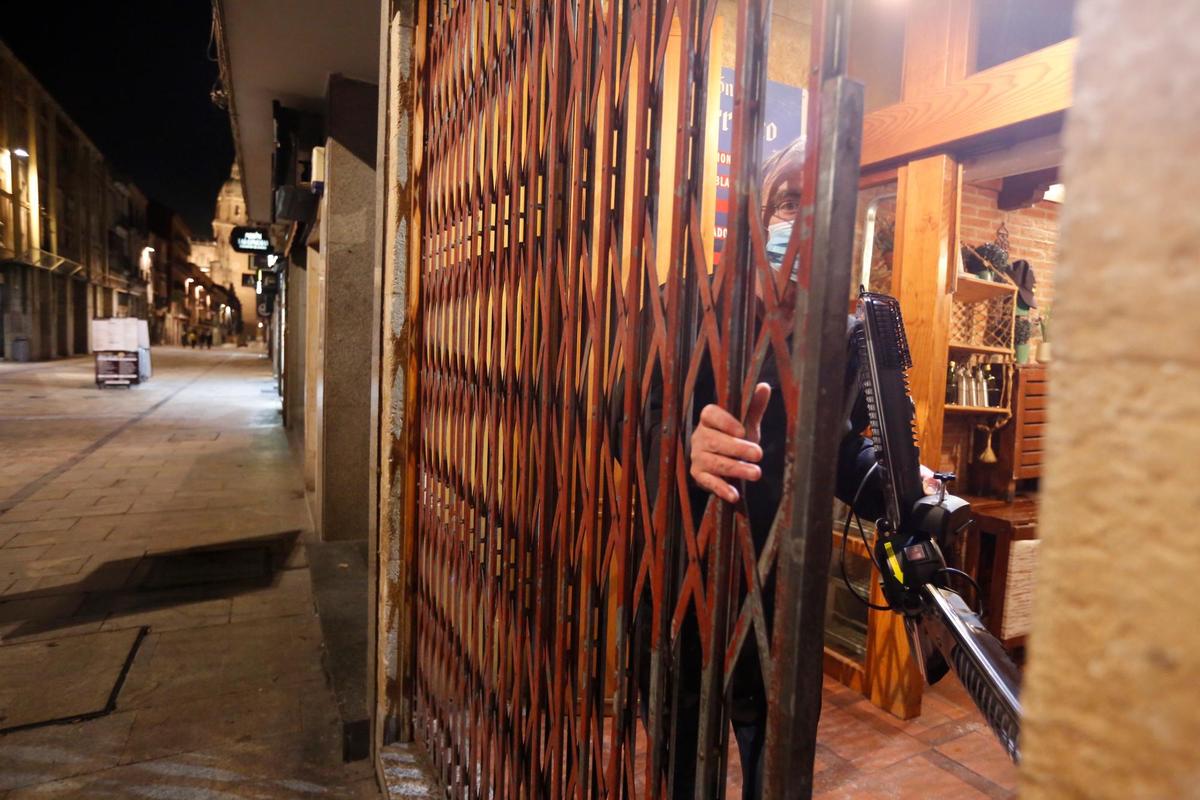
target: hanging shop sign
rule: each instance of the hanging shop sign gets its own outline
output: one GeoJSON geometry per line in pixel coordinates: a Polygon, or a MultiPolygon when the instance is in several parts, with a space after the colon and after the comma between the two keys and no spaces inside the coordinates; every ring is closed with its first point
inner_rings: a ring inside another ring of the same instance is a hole
{"type": "Polygon", "coordinates": [[[230,240],[233,250],[240,253],[248,253],[263,254],[271,252],[270,240],[267,228],[263,227],[253,227],[239,226],[232,229],[230,236],[230,240]]]}

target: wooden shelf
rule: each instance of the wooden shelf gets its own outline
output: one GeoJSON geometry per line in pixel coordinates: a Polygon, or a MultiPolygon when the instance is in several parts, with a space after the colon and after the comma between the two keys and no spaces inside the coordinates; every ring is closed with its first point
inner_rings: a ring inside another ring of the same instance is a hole
{"type": "Polygon", "coordinates": [[[1014,355],[1014,350],[1010,348],[985,346],[952,341],[949,344],[949,349],[976,353],[1006,355],[1014,355]]]}
{"type": "Polygon", "coordinates": [[[978,278],[966,273],[958,273],[956,288],[954,295],[954,299],[959,302],[972,303],[985,301],[993,298],[1012,294],[1017,291],[1017,286],[1004,281],[989,281],[978,278]]]}
{"type": "Polygon", "coordinates": [[[953,404],[946,404],[943,410],[947,413],[976,414],[996,414],[1009,413],[1007,408],[999,407],[990,407],[968,406],[953,404]]]}

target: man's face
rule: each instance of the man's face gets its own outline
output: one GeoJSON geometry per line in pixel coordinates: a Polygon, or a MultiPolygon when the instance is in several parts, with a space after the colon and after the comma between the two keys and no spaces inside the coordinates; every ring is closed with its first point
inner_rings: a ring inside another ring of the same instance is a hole
{"type": "MultiPolygon", "coordinates": [[[[763,210],[763,216],[767,224],[768,260],[774,270],[781,269],[784,253],[787,248],[793,225],[801,206],[800,184],[799,175],[784,178],[777,183],[763,210]]],[[[760,279],[755,282],[756,294],[761,301],[765,292],[760,279]]]]}
{"type": "Polygon", "coordinates": [[[779,183],[768,202],[766,209],[769,214],[767,221],[768,228],[780,223],[788,223],[793,222],[799,212],[801,199],[798,180],[787,178],[779,183]]]}

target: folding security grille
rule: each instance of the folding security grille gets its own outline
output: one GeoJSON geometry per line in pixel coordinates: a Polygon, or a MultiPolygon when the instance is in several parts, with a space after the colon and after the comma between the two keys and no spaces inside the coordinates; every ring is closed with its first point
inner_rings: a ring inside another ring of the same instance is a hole
{"type": "MultiPolygon", "coordinates": [[[[773,518],[751,524],[747,504],[702,503],[688,477],[687,440],[702,396],[745,415],[755,383],[770,377],[789,432],[780,452],[821,455],[819,445],[795,447],[796,426],[826,421],[830,409],[804,393],[842,367],[822,351],[830,307],[843,307],[832,329],[844,324],[845,281],[828,292],[813,271],[814,201],[817,191],[817,94],[810,92],[802,208],[779,270],[768,260],[760,147],[771,13],[769,0],[672,0],[485,3],[430,2],[426,38],[416,57],[424,126],[420,326],[416,600],[416,729],[452,797],[654,797],[725,794],[729,719],[746,711],[768,721],[766,784],[779,788],[794,767],[805,704],[819,703],[819,683],[797,700],[797,676],[812,668],[795,646],[802,625],[820,624],[800,598],[801,571],[819,569],[795,547],[801,529],[822,516],[789,498],[824,492],[827,517],[829,488],[805,463],[789,469],[782,502],[773,518]],[[726,122],[733,128],[727,206],[718,210],[716,130],[726,122]],[[720,49],[735,53],[732,113],[720,117],[720,49]],[[734,696],[746,670],[759,674],[757,699],[734,696]],[[714,221],[721,210],[729,230],[718,255],[714,221]],[[793,346],[809,353],[811,370],[793,364],[793,346]]],[[[820,12],[808,22],[822,32],[820,12]]]]}

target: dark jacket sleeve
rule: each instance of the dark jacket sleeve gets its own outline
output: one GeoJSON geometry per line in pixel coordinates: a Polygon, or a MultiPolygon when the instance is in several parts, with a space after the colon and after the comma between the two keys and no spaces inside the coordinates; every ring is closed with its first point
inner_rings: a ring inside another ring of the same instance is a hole
{"type": "MultiPolygon", "coordinates": [[[[855,335],[858,323],[851,317],[848,329],[848,357],[844,386],[846,401],[842,436],[838,445],[835,490],[837,498],[850,505],[859,494],[855,510],[863,519],[875,520],[884,514],[884,502],[882,477],[879,471],[870,472],[876,461],[873,443],[861,434],[868,424],[865,400],[861,390],[855,335]]],[[[652,495],[656,489],[662,419],[662,383],[655,374],[639,416],[642,440],[648,451],[645,455],[647,489],[652,495]]],[[[611,454],[624,466],[630,468],[622,454],[625,374],[621,374],[614,383],[610,395],[608,422],[611,454]]],[[[761,480],[781,482],[784,476],[766,474],[761,480]]]]}
{"type": "MultiPolygon", "coordinates": [[[[644,447],[647,448],[644,467],[646,471],[647,490],[652,494],[657,489],[657,474],[661,441],[663,390],[662,383],[656,372],[643,406],[637,418],[644,447]]],[[[625,394],[625,375],[623,371],[615,380],[609,397],[608,430],[611,456],[625,468],[632,468],[632,463],[627,463],[623,453],[625,394]]]]}

